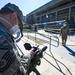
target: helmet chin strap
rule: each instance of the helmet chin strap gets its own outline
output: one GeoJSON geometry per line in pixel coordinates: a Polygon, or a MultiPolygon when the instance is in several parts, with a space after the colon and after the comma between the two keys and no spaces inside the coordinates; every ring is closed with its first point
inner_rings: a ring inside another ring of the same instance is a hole
{"type": "Polygon", "coordinates": [[[11,26],[12,26],[7,20],[1,17],[0,18],[0,19],[4,21],[10,25],[11,26]]]}
{"type": "MultiPolygon", "coordinates": [[[[0,19],[4,21],[10,25],[12,28],[12,24],[11,24],[5,19],[1,17],[0,18],[0,19]]],[[[21,35],[17,33],[17,37],[15,38],[17,38],[21,35]]],[[[10,34],[9,31],[8,33],[10,34]]],[[[13,35],[13,37],[14,37],[14,36],[13,35]]]]}

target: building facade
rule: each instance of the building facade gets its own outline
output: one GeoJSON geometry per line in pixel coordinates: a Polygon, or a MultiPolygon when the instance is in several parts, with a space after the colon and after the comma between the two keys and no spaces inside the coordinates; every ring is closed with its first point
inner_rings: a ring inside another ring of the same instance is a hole
{"type": "Polygon", "coordinates": [[[33,11],[26,16],[27,24],[33,24],[38,23],[42,23],[54,21],[63,20],[68,20],[72,23],[75,22],[75,0],[53,0],[43,6],[33,11]]]}

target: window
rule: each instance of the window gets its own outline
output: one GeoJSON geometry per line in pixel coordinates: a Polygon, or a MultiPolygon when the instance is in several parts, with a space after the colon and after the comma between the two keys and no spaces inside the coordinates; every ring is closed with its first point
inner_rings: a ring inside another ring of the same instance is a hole
{"type": "Polygon", "coordinates": [[[40,18],[45,19],[46,19],[46,15],[45,15],[40,18]]]}
{"type": "Polygon", "coordinates": [[[71,12],[75,12],[75,6],[71,8],[71,12]]]}
{"type": "Polygon", "coordinates": [[[49,18],[55,17],[56,13],[55,12],[53,13],[48,14],[49,18]]]}
{"type": "Polygon", "coordinates": [[[71,19],[73,22],[74,20],[74,16],[71,16],[70,20],[71,19]]]}
{"type": "Polygon", "coordinates": [[[37,23],[40,23],[40,17],[37,18],[37,23]]]}
{"type": "Polygon", "coordinates": [[[70,13],[69,12],[69,8],[67,9],[63,9],[65,10],[58,11],[58,15],[62,15],[70,13]]]}

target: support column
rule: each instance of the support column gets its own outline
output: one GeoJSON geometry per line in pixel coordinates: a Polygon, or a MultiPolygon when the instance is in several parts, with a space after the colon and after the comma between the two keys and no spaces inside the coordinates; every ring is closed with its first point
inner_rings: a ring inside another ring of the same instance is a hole
{"type": "Polygon", "coordinates": [[[56,12],[56,21],[57,19],[57,10],[56,12]]]}
{"type": "Polygon", "coordinates": [[[40,24],[41,22],[41,15],[40,17],[40,24]]]}
{"type": "Polygon", "coordinates": [[[71,7],[69,7],[69,19],[70,21],[71,13],[71,7]]]}

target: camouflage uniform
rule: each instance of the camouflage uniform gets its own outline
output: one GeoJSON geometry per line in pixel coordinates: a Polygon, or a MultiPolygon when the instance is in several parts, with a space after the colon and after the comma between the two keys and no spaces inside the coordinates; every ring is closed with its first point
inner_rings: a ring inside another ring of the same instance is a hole
{"type": "Polygon", "coordinates": [[[62,45],[66,45],[67,38],[68,32],[69,34],[69,29],[67,25],[63,26],[62,25],[60,32],[60,33],[62,40],[62,45]]]}
{"type": "Polygon", "coordinates": [[[27,75],[27,62],[25,60],[23,61],[25,63],[25,69],[20,61],[21,59],[16,48],[16,46],[15,47],[14,41],[11,35],[11,36],[3,25],[2,23],[0,23],[0,75],[27,75]],[[25,62],[26,62],[26,63],[25,62]]]}

